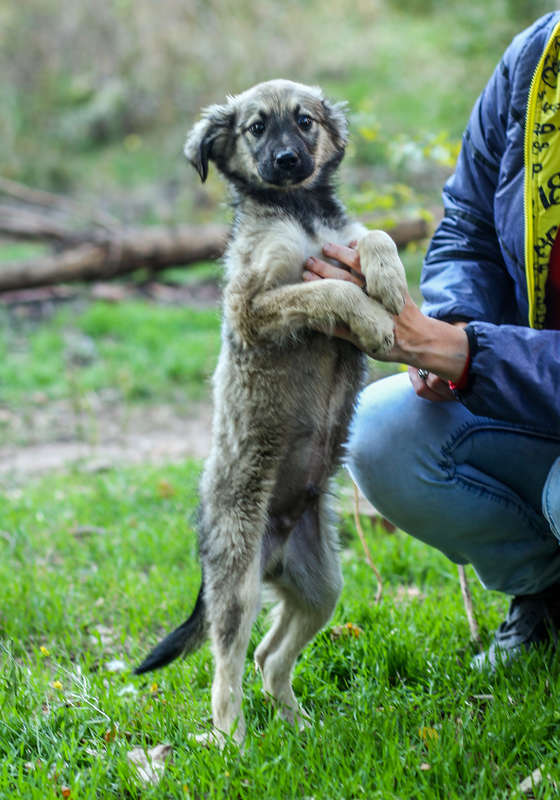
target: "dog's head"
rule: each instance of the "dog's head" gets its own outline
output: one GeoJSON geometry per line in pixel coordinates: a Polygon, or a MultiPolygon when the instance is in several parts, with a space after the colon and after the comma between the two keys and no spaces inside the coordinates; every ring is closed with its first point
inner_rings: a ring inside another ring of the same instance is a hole
{"type": "Polygon", "coordinates": [[[315,185],[331,173],[342,159],[347,141],[347,126],[343,103],[332,104],[327,101],[318,87],[311,87],[285,80],[274,80],[259,84],[238,95],[228,98],[225,104],[211,106],[203,111],[202,117],[189,134],[184,151],[187,158],[196,168],[203,182],[207,178],[209,161],[213,161],[221,172],[234,183],[255,188],[288,190],[295,187],[315,185]]]}

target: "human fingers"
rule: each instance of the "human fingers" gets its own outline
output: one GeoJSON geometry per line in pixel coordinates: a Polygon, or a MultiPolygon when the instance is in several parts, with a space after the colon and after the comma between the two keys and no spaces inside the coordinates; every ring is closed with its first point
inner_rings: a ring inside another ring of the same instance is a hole
{"type": "Polygon", "coordinates": [[[454,399],[454,396],[446,383],[447,392],[444,392],[442,384],[445,382],[433,373],[428,373],[424,378],[416,367],[408,367],[408,375],[415,392],[418,396],[433,402],[442,402],[454,399]]]}
{"type": "Polygon", "coordinates": [[[310,270],[306,269],[307,270],[304,270],[302,275],[303,279],[303,281],[307,282],[321,280],[321,276],[315,273],[310,270]]]}
{"type": "Polygon", "coordinates": [[[335,259],[357,273],[361,274],[360,257],[356,247],[340,245],[332,242],[327,242],[322,249],[323,254],[330,258],[335,259]]]}
{"type": "Polygon", "coordinates": [[[448,381],[430,372],[425,382],[430,390],[439,396],[442,401],[455,400],[455,396],[451,389],[450,389],[448,381]]]}
{"type": "Polygon", "coordinates": [[[356,273],[343,266],[335,265],[314,257],[309,257],[305,263],[304,280],[309,280],[305,273],[308,272],[319,278],[329,278],[348,281],[358,285],[360,288],[364,288],[364,278],[360,273],[356,273]]]}

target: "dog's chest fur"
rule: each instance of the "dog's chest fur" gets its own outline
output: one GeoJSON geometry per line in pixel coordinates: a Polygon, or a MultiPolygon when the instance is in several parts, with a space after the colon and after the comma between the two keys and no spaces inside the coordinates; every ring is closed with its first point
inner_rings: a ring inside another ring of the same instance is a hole
{"type": "Polygon", "coordinates": [[[221,354],[214,378],[214,400],[215,406],[211,470],[221,469],[220,463],[262,463],[263,447],[274,454],[270,479],[274,486],[271,513],[276,515],[300,505],[303,492],[324,489],[334,464],[339,461],[355,397],[363,381],[365,356],[348,342],[311,330],[292,332],[283,337],[260,338],[247,327],[251,318],[251,299],[281,286],[301,283],[304,260],[312,255],[320,256],[323,243],[330,241],[345,243],[364,234],[362,226],[352,223],[336,229],[317,222],[313,236],[292,218],[252,214],[240,222],[226,257],[227,282],[224,293],[224,317],[221,354]]]}

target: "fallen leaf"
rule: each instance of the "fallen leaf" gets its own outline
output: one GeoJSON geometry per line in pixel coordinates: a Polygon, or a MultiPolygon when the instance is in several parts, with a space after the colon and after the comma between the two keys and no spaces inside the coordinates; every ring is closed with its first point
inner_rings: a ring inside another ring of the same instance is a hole
{"type": "Polygon", "coordinates": [[[430,764],[426,762],[422,762],[420,765],[420,770],[425,771],[427,771],[431,769],[431,765],[430,764]]]}
{"type": "Polygon", "coordinates": [[[118,659],[114,659],[109,661],[104,664],[104,667],[107,672],[114,673],[122,672],[126,670],[127,666],[124,661],[118,659]]]}
{"type": "Polygon", "coordinates": [[[396,590],[395,597],[395,602],[401,603],[410,600],[423,599],[424,595],[418,587],[414,585],[399,585],[396,590]]]}
{"type": "Polygon", "coordinates": [[[71,797],[71,791],[70,787],[66,786],[62,786],[61,789],[61,793],[64,798],[68,798],[71,797]]]}
{"type": "Polygon", "coordinates": [[[544,765],[541,765],[541,767],[536,769],[519,784],[518,789],[523,793],[529,795],[533,795],[533,790],[537,788],[544,778],[551,783],[554,790],[556,791],[557,787],[557,782],[553,780],[552,776],[549,774],[543,775],[544,765]]]}
{"type": "Polygon", "coordinates": [[[339,638],[351,636],[355,638],[359,637],[364,631],[357,625],[351,622],[348,622],[342,625],[333,626],[330,630],[331,639],[335,640],[339,638]]]}
{"type": "Polygon", "coordinates": [[[397,530],[397,526],[385,517],[381,517],[380,522],[383,529],[388,533],[395,533],[397,530]]]}
{"type": "Polygon", "coordinates": [[[128,684],[123,687],[117,692],[118,696],[137,695],[138,691],[137,687],[133,684],[128,684]]]}
{"type": "Polygon", "coordinates": [[[104,740],[108,743],[114,740],[117,734],[117,730],[115,726],[113,725],[110,729],[106,730],[104,734],[103,735],[104,740]]]}
{"type": "Polygon", "coordinates": [[[137,773],[142,783],[157,785],[161,779],[165,766],[165,762],[172,749],[171,745],[167,744],[160,744],[146,751],[142,748],[135,748],[126,755],[129,760],[135,767],[137,773]]]}
{"type": "Polygon", "coordinates": [[[438,731],[431,727],[421,727],[419,730],[419,734],[424,743],[429,744],[438,740],[439,736],[438,731]]]}
{"type": "Polygon", "coordinates": [[[112,645],[116,636],[115,632],[111,629],[101,624],[100,624],[92,628],[93,633],[89,637],[91,642],[94,644],[101,644],[102,647],[108,647],[112,645]]]}
{"type": "Polygon", "coordinates": [[[532,792],[533,788],[534,788],[540,784],[542,780],[542,776],[541,769],[537,768],[527,777],[522,781],[520,783],[518,788],[522,792],[527,794],[532,792]]]}
{"type": "Polygon", "coordinates": [[[161,479],[157,485],[157,493],[160,498],[167,498],[171,497],[175,495],[175,490],[174,486],[165,479],[161,479]]]}

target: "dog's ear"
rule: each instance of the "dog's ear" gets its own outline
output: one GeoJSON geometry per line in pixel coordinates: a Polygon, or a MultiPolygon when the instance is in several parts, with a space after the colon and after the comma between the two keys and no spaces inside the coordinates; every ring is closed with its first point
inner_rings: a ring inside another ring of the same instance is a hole
{"type": "Polygon", "coordinates": [[[205,183],[208,173],[208,162],[216,157],[221,145],[225,144],[227,136],[233,125],[234,119],[234,110],[230,104],[224,105],[213,105],[203,110],[202,117],[194,126],[188,136],[184,148],[184,154],[200,175],[201,181],[205,183]]]}
{"type": "Polygon", "coordinates": [[[348,124],[346,115],[348,104],[345,102],[332,103],[326,99],[322,99],[322,105],[324,117],[323,120],[324,124],[331,136],[333,143],[337,149],[344,150],[348,142],[348,124]]]}

